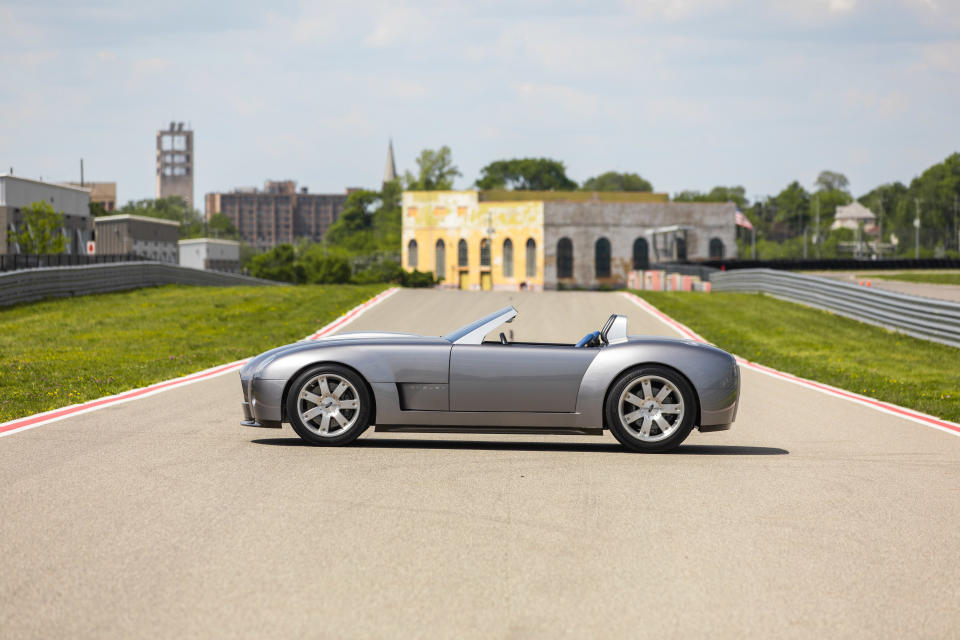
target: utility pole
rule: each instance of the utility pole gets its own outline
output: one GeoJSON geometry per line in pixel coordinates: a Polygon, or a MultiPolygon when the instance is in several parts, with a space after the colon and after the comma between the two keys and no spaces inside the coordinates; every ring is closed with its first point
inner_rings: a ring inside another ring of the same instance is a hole
{"type": "Polygon", "coordinates": [[[919,259],[919,248],[920,218],[920,199],[915,197],[916,215],[914,222],[915,232],[915,259],[919,259]]]}
{"type": "Polygon", "coordinates": [[[85,186],[84,177],[84,167],[83,158],[81,158],[80,161],[80,186],[83,187],[85,186]]]}
{"type": "Polygon", "coordinates": [[[807,258],[807,229],[805,226],[803,229],[803,259],[806,260],[807,258]]]}
{"type": "Polygon", "coordinates": [[[882,199],[878,199],[878,206],[879,215],[878,220],[878,235],[875,250],[879,260],[882,256],[882,251],[881,247],[883,234],[882,230],[883,220],[883,203],[882,199]]]}
{"type": "Polygon", "coordinates": [[[960,225],[958,225],[958,208],[960,208],[960,196],[955,194],[954,211],[954,221],[956,232],[957,230],[958,251],[960,251],[960,225]]]}
{"type": "Polygon", "coordinates": [[[813,241],[816,249],[816,253],[818,260],[820,257],[820,215],[819,192],[815,196],[815,214],[816,218],[815,227],[815,235],[813,241]]]}

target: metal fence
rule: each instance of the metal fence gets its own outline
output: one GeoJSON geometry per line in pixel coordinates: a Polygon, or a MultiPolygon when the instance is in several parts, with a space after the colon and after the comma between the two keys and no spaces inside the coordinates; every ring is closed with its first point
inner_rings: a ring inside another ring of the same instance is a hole
{"type": "Polygon", "coordinates": [[[106,264],[124,262],[137,262],[148,261],[144,257],[133,255],[89,255],[60,253],[62,254],[50,254],[30,255],[24,254],[0,255],[0,272],[34,268],[62,266],[74,266],[96,264],[106,264]]]}
{"type": "Polygon", "coordinates": [[[760,260],[737,259],[708,260],[699,262],[699,264],[717,269],[732,270],[767,268],[796,271],[801,270],[811,271],[842,270],[860,271],[867,270],[939,269],[953,269],[960,268],[960,259],[952,258],[936,258],[914,259],[903,258],[870,260],[849,258],[829,259],[782,259],[760,260]]]}
{"type": "Polygon", "coordinates": [[[235,274],[208,271],[157,262],[126,262],[124,263],[26,269],[0,274],[0,306],[32,301],[52,297],[59,297],[108,292],[169,284],[220,286],[279,285],[281,283],[235,274]]]}
{"type": "Polygon", "coordinates": [[[762,292],[787,300],[827,310],[860,321],[896,330],[920,338],[960,347],[960,304],[942,300],[912,296],[865,287],[816,276],[804,275],[769,269],[744,269],[740,270],[712,273],[711,280],[713,291],[735,291],[762,292]]]}

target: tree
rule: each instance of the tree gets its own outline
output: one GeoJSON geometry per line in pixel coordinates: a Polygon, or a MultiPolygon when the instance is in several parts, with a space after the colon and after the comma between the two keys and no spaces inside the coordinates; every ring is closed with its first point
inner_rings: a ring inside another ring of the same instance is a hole
{"type": "Polygon", "coordinates": [[[774,221],[793,226],[794,235],[800,235],[809,218],[810,210],[810,196],[798,181],[794,181],[774,198],[776,210],[774,221]]]}
{"type": "Polygon", "coordinates": [[[849,185],[847,177],[842,173],[824,170],[817,177],[815,184],[820,191],[846,191],[849,185]]]}
{"type": "Polygon", "coordinates": [[[239,240],[239,234],[229,217],[222,213],[216,213],[207,221],[207,235],[212,237],[236,240],[239,240]]]}
{"type": "Polygon", "coordinates": [[[348,283],[352,275],[352,269],[350,263],[345,257],[336,255],[325,255],[323,248],[319,245],[312,243],[303,251],[297,260],[297,264],[302,266],[305,278],[305,282],[319,284],[348,283]]]}
{"type": "Polygon", "coordinates": [[[462,175],[456,166],[452,164],[451,150],[448,146],[444,146],[437,150],[423,149],[416,161],[418,168],[418,175],[414,176],[410,171],[406,171],[404,181],[408,190],[448,190],[452,188],[454,178],[462,175]]]}
{"type": "Polygon", "coordinates": [[[522,158],[496,161],[485,166],[481,171],[481,176],[475,183],[478,188],[486,190],[502,189],[547,191],[552,190],[568,191],[577,189],[577,183],[566,176],[564,163],[546,158],[522,158]]]}
{"type": "Polygon", "coordinates": [[[729,187],[719,186],[715,186],[708,194],[693,190],[688,190],[682,191],[674,195],[673,201],[678,202],[733,202],[742,210],[748,208],[749,202],[745,194],[745,188],[741,186],[733,186],[729,187]]]}
{"type": "Polygon", "coordinates": [[[266,252],[253,257],[250,261],[248,267],[251,276],[266,279],[295,283],[305,282],[305,275],[303,266],[295,263],[295,254],[293,246],[289,244],[280,244],[266,252]]]}
{"type": "Polygon", "coordinates": [[[651,183],[635,173],[621,173],[610,171],[589,179],[583,183],[580,190],[589,191],[613,191],[636,192],[652,192],[653,190],[651,183]]]}
{"type": "Polygon", "coordinates": [[[106,209],[103,204],[99,202],[95,202],[91,201],[89,204],[89,209],[91,216],[96,217],[105,216],[111,214],[106,209]]]}
{"type": "Polygon", "coordinates": [[[63,225],[63,212],[56,212],[50,204],[44,201],[37,201],[22,210],[23,216],[21,227],[21,231],[16,234],[16,240],[20,246],[21,251],[26,254],[58,254],[64,251],[67,243],[62,231],[63,225]]]}

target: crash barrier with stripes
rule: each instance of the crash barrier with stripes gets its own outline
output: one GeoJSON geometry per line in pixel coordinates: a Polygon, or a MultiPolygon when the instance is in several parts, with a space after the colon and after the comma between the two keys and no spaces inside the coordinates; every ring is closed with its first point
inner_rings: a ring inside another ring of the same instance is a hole
{"type": "Polygon", "coordinates": [[[710,292],[712,284],[709,280],[702,279],[696,275],[690,275],[677,271],[670,271],[663,269],[652,269],[648,270],[635,270],[628,272],[627,283],[627,289],[658,291],[701,291],[710,292]]]}
{"type": "Polygon", "coordinates": [[[123,263],[42,268],[22,270],[0,273],[0,306],[32,301],[47,298],[91,294],[169,284],[225,286],[276,285],[281,283],[235,274],[216,272],[156,262],[127,262],[123,263]]]}
{"type": "Polygon", "coordinates": [[[32,268],[63,266],[72,266],[109,263],[146,261],[148,259],[131,254],[117,255],[101,254],[71,254],[62,253],[58,254],[0,254],[0,271],[9,271],[32,268]]]}
{"type": "Polygon", "coordinates": [[[860,321],[896,330],[920,338],[960,347],[960,303],[907,295],[860,286],[827,278],[770,269],[744,269],[740,270],[712,273],[711,280],[713,291],[763,292],[779,298],[827,310],[860,321]]]}
{"type": "MultiPolygon", "coordinates": [[[[872,260],[849,258],[818,259],[814,258],[802,259],[792,259],[752,260],[739,259],[712,259],[699,262],[698,265],[717,269],[732,270],[767,268],[786,270],[846,270],[861,271],[866,269],[875,270],[934,269],[960,269],[960,258],[928,258],[914,259],[904,258],[872,260]]],[[[661,268],[666,265],[656,265],[661,268]]]]}

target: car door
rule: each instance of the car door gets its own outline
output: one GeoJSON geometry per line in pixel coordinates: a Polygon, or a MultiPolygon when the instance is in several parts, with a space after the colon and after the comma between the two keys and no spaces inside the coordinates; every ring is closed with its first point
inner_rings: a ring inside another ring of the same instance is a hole
{"type": "Polygon", "coordinates": [[[451,351],[450,368],[450,410],[460,412],[575,412],[580,383],[587,368],[598,353],[598,348],[578,348],[562,345],[544,345],[483,343],[479,345],[454,345],[451,351]]]}

